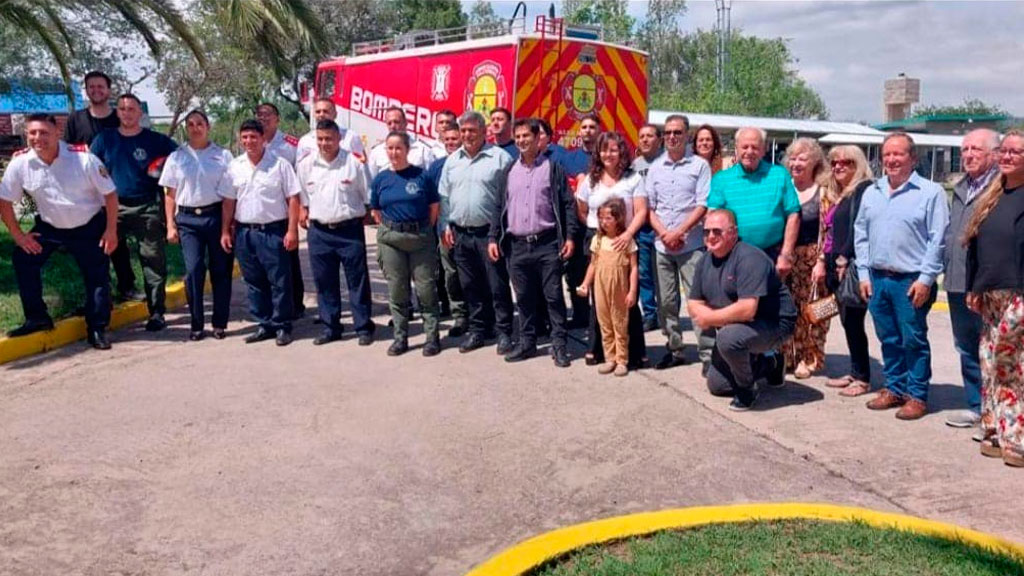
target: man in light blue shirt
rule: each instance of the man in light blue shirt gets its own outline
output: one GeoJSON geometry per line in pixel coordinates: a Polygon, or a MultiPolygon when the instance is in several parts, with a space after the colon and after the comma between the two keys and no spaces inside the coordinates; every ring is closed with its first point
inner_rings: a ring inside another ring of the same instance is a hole
{"type": "Polygon", "coordinates": [[[927,316],[936,295],[935,279],[942,271],[949,212],[945,192],[939,184],[925,179],[914,172],[917,156],[912,138],[904,133],[892,133],[883,140],[882,157],[885,176],[866,189],[854,226],[856,261],[862,297],[867,301],[882,348],[886,385],[866,406],[874,411],[899,407],[897,418],[908,420],[918,419],[927,412],[927,396],[931,376],[930,347],[927,338],[927,316]]]}
{"type": "Polygon", "coordinates": [[[497,219],[501,202],[506,193],[507,172],[514,160],[501,148],[485,144],[486,120],[476,111],[468,111],[458,119],[463,145],[448,157],[442,170],[438,187],[441,200],[441,222],[448,224],[442,235],[442,243],[452,251],[468,310],[469,321],[468,334],[460,345],[460,352],[468,352],[483,346],[487,338],[497,331],[497,353],[504,356],[516,347],[512,339],[513,312],[508,270],[504,258],[492,260],[488,251],[491,221],[497,219]]]}
{"type": "MultiPolygon", "coordinates": [[[[703,253],[702,221],[705,214],[711,179],[711,171],[708,163],[698,156],[686,156],[688,122],[683,115],[671,115],[666,120],[664,130],[665,152],[651,163],[646,176],[645,183],[650,210],[650,223],[656,235],[654,242],[657,280],[659,289],[659,312],[662,329],[668,340],[667,345],[668,353],[654,366],[658,369],[664,369],[685,363],[684,347],[679,318],[681,301],[680,283],[684,296],[688,298],[697,264],[703,253]]],[[[714,340],[707,338],[702,341],[700,328],[694,325],[701,361],[706,365],[710,363],[714,340]]]]}

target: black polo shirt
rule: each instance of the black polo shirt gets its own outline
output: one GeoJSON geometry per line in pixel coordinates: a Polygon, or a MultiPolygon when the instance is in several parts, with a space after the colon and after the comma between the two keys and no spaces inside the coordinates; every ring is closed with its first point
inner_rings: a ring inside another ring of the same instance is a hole
{"type": "Polygon", "coordinates": [[[758,306],[754,320],[774,324],[781,318],[796,319],[797,311],[788,289],[778,276],[773,262],[758,248],[740,241],[725,258],[717,258],[708,251],[697,265],[689,298],[706,302],[712,309],[722,309],[742,299],[758,298],[758,306]]]}
{"type": "Polygon", "coordinates": [[[119,120],[114,110],[107,116],[103,118],[96,118],[92,116],[87,108],[72,113],[68,118],[65,128],[64,140],[71,144],[85,144],[90,145],[95,137],[104,130],[119,127],[119,120]]]}

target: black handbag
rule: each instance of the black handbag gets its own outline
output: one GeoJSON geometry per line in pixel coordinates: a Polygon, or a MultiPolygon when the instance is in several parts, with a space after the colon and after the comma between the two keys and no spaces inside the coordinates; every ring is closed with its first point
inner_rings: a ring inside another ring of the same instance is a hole
{"type": "MultiPolygon", "coordinates": [[[[860,280],[857,270],[855,258],[848,258],[844,277],[840,281],[835,293],[836,298],[842,306],[860,308],[865,308],[868,304],[861,298],[860,289],[860,280]]],[[[852,205],[850,212],[850,224],[849,229],[851,234],[853,234],[856,215],[859,209],[859,198],[851,198],[852,205]]]]}

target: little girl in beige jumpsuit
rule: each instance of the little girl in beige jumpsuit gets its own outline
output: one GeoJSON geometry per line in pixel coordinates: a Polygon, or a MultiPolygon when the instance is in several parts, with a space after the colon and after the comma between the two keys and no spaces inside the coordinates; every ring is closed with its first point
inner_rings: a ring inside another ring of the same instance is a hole
{"type": "Polygon", "coordinates": [[[599,367],[599,374],[613,373],[617,376],[628,375],[628,324],[629,310],[636,303],[638,287],[637,245],[632,239],[619,241],[619,245],[616,249],[616,240],[626,229],[626,208],[622,199],[613,198],[601,205],[598,211],[598,232],[594,237],[590,246],[591,260],[582,285],[577,288],[577,293],[585,298],[593,285],[598,322],[600,326],[606,362],[599,367]]]}

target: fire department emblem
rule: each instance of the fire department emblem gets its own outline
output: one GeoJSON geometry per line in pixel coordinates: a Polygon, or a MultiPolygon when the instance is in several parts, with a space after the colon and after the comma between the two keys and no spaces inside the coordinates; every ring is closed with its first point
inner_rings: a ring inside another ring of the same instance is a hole
{"type": "Polygon", "coordinates": [[[439,65],[434,67],[432,71],[431,94],[432,101],[445,101],[449,98],[450,78],[451,67],[448,65],[439,65]]]}
{"type": "Polygon", "coordinates": [[[569,73],[563,82],[561,89],[563,101],[572,114],[578,118],[604,106],[607,92],[607,88],[602,77],[584,73],[569,73]]]}
{"type": "Polygon", "coordinates": [[[500,65],[490,60],[486,60],[475,66],[468,82],[465,96],[466,108],[482,113],[485,117],[489,117],[490,112],[497,107],[507,107],[507,93],[505,87],[505,80],[502,74],[500,65]]]}

